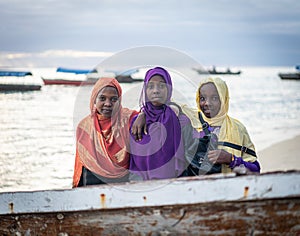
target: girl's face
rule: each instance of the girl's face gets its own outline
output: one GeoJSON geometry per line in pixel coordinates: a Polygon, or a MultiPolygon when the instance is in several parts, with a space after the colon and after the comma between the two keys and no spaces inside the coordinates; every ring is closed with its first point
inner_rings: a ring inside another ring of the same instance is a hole
{"type": "Polygon", "coordinates": [[[158,75],[154,75],[149,81],[147,86],[146,89],[146,95],[149,101],[155,106],[160,106],[166,103],[168,94],[167,84],[166,83],[162,76],[158,75]]]}
{"type": "Polygon", "coordinates": [[[204,114],[206,117],[211,118],[215,117],[218,113],[221,107],[221,101],[217,90],[214,84],[212,83],[208,83],[203,85],[202,85],[200,89],[200,106],[201,110],[204,114]]]}
{"type": "Polygon", "coordinates": [[[100,90],[96,98],[95,105],[96,109],[99,114],[104,116],[108,118],[110,118],[114,113],[113,114],[114,108],[116,108],[118,106],[119,100],[119,96],[116,88],[115,87],[107,86],[100,90]]]}

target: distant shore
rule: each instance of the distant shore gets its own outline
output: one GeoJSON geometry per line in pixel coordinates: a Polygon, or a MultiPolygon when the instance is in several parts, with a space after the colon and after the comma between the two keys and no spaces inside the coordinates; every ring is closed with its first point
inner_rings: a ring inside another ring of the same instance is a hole
{"type": "Polygon", "coordinates": [[[281,171],[292,170],[300,170],[300,135],[295,137],[278,143],[258,152],[258,159],[260,163],[261,167],[261,172],[281,171]]]}

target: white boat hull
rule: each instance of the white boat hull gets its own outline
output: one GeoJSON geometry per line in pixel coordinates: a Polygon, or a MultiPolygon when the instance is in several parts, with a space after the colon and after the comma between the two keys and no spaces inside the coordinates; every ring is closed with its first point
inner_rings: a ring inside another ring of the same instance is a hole
{"type": "Polygon", "coordinates": [[[0,91],[23,91],[40,90],[43,84],[43,82],[41,78],[37,76],[28,75],[26,76],[0,76],[0,91]]]}

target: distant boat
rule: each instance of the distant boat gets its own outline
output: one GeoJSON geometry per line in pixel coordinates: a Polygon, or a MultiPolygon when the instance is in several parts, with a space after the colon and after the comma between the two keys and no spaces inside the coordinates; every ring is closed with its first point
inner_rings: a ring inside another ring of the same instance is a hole
{"type": "Polygon", "coordinates": [[[96,83],[97,79],[93,78],[87,78],[87,74],[92,73],[96,73],[96,71],[91,70],[75,69],[60,67],[58,67],[55,74],[51,74],[42,77],[43,80],[45,85],[70,85],[74,86],[87,85],[92,85],[96,83]]]}
{"type": "Polygon", "coordinates": [[[118,81],[120,83],[125,83],[140,82],[145,80],[141,78],[133,78],[132,75],[140,71],[138,70],[140,69],[128,69],[130,70],[123,71],[109,70],[105,70],[106,72],[110,72],[114,73],[115,76],[114,76],[118,81]]]}
{"type": "Polygon", "coordinates": [[[281,79],[288,80],[299,80],[300,78],[300,65],[296,65],[298,66],[295,66],[296,71],[297,70],[296,72],[286,73],[280,73],[278,74],[281,79]]]}
{"type": "Polygon", "coordinates": [[[67,73],[82,74],[86,74],[91,73],[96,71],[91,70],[77,69],[66,68],[62,67],[58,67],[56,71],[57,72],[67,73]]]}
{"type": "Polygon", "coordinates": [[[87,85],[91,85],[95,84],[95,81],[79,80],[60,79],[47,79],[43,78],[44,84],[47,85],[67,85],[76,86],[87,85]]]}
{"type": "Polygon", "coordinates": [[[0,91],[25,91],[40,90],[43,84],[43,83],[42,79],[38,76],[34,76],[30,71],[0,71],[0,91]]]}
{"type": "Polygon", "coordinates": [[[211,70],[207,71],[211,74],[220,75],[240,75],[241,73],[241,71],[239,71],[233,72],[229,70],[231,69],[226,70],[228,71],[217,71],[211,70]]]}
{"type": "Polygon", "coordinates": [[[215,67],[212,68],[214,69],[203,70],[192,68],[195,70],[200,74],[205,74],[220,75],[240,75],[242,72],[240,70],[235,72],[231,71],[229,67],[226,71],[217,71],[215,67]]]}
{"type": "Polygon", "coordinates": [[[300,80],[300,72],[296,72],[294,73],[280,73],[278,74],[281,79],[288,80],[300,80]]]}
{"type": "MultiPolygon", "coordinates": [[[[60,68],[57,68],[55,76],[49,77],[42,77],[43,80],[45,85],[70,85],[74,86],[91,85],[95,84],[99,78],[105,78],[107,77],[102,77],[95,69],[93,70],[71,69],[59,67],[60,68]]],[[[130,83],[139,81],[143,81],[138,79],[133,79],[130,74],[116,74],[115,78],[121,83],[130,83]]]]}
{"type": "Polygon", "coordinates": [[[72,189],[0,193],[0,235],[125,235],[235,235],[254,235],[258,233],[262,235],[299,235],[300,197],[300,171],[291,171],[289,172],[278,172],[255,175],[237,176],[233,173],[160,180],[156,180],[81,187],[72,189]]]}

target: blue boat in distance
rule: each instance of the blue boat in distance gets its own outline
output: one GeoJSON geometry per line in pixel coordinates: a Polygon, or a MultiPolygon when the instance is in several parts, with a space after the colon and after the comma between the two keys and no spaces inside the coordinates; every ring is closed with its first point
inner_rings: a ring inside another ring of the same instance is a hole
{"type": "Polygon", "coordinates": [[[27,71],[0,71],[0,76],[12,76],[19,77],[28,76],[28,75],[32,76],[32,73],[27,71]]]}
{"type": "Polygon", "coordinates": [[[76,74],[86,74],[94,72],[91,70],[77,69],[73,69],[61,67],[58,67],[56,71],[57,72],[73,73],[76,74]]]}

